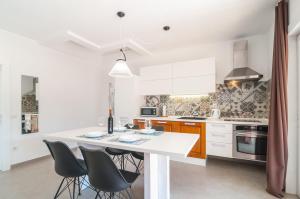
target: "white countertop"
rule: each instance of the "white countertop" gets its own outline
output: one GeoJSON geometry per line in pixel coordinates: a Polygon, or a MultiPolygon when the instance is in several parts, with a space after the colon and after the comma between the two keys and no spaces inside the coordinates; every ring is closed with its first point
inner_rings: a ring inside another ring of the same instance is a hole
{"type": "Polygon", "coordinates": [[[144,138],[151,139],[144,143],[137,145],[129,144],[118,142],[113,142],[109,140],[116,138],[125,133],[114,133],[112,137],[107,137],[103,139],[99,140],[87,138],[77,137],[93,131],[107,132],[106,128],[100,127],[91,127],[89,128],[77,129],[47,134],[49,135],[45,135],[45,139],[49,140],[68,141],[105,147],[109,147],[139,152],[161,154],[171,156],[179,156],[186,157],[200,136],[197,134],[170,133],[164,133],[158,136],[138,135],[144,138]]]}
{"type": "Polygon", "coordinates": [[[256,119],[261,121],[260,122],[256,122],[242,121],[226,121],[223,119],[215,119],[209,118],[206,120],[202,120],[184,119],[180,119],[178,118],[182,116],[172,116],[168,117],[136,117],[133,119],[138,119],[142,120],[146,119],[155,120],[175,121],[186,122],[198,122],[213,123],[217,123],[234,124],[242,124],[259,125],[268,125],[268,120],[266,119],[256,119]]]}

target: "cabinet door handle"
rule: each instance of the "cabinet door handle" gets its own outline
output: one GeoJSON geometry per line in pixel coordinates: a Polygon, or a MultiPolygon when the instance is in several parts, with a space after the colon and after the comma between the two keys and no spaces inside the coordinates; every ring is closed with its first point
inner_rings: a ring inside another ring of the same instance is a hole
{"type": "Polygon", "coordinates": [[[186,123],[188,122],[184,123],[185,125],[194,126],[197,124],[193,123],[186,123]]]}
{"type": "Polygon", "coordinates": [[[156,123],[161,124],[166,124],[168,122],[159,121],[156,123]]]}
{"type": "Polygon", "coordinates": [[[223,124],[211,124],[212,127],[223,128],[225,128],[227,126],[223,124]]]}
{"type": "Polygon", "coordinates": [[[212,133],[211,135],[214,137],[220,137],[225,138],[225,135],[221,134],[216,134],[212,133]]]}
{"type": "Polygon", "coordinates": [[[223,147],[227,146],[225,144],[213,143],[212,142],[212,146],[221,147],[225,148],[223,147]]]}
{"type": "Polygon", "coordinates": [[[143,120],[138,120],[138,122],[146,122],[143,120]]]}

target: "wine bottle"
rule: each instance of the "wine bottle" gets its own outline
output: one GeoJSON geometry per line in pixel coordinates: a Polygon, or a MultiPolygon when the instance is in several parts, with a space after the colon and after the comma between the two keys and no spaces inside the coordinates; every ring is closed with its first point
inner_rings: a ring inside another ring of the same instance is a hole
{"type": "Polygon", "coordinates": [[[108,125],[108,133],[111,134],[113,133],[113,122],[112,111],[110,108],[109,110],[108,125]]]}

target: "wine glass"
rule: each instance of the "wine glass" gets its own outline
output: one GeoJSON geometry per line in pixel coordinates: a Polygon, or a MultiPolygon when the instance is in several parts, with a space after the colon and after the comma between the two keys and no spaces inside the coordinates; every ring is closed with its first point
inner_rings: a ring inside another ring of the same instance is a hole
{"type": "Polygon", "coordinates": [[[105,124],[106,118],[105,116],[99,116],[97,119],[97,125],[101,127],[104,127],[106,123],[105,124]]]}
{"type": "Polygon", "coordinates": [[[146,119],[145,122],[145,129],[149,129],[148,130],[152,128],[152,125],[151,120],[146,119]]]}
{"type": "Polygon", "coordinates": [[[127,126],[128,124],[128,126],[131,130],[134,126],[134,124],[133,120],[129,120],[127,126]]]}

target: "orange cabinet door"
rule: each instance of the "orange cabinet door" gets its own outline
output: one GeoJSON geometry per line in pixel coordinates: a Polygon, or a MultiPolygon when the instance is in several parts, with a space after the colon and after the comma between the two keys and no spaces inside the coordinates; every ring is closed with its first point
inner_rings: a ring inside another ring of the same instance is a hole
{"type": "Polygon", "coordinates": [[[190,157],[202,158],[205,159],[206,157],[206,148],[205,129],[205,123],[184,122],[181,122],[180,125],[180,132],[185,133],[187,133],[200,134],[200,138],[197,141],[192,149],[189,154],[190,157]]]}
{"type": "Polygon", "coordinates": [[[144,129],[145,127],[145,120],[138,119],[134,119],[134,125],[137,125],[139,129],[144,129]]]}
{"type": "Polygon", "coordinates": [[[165,132],[171,132],[172,130],[172,123],[171,121],[157,120],[152,120],[152,126],[159,126],[163,127],[165,132]]]}

